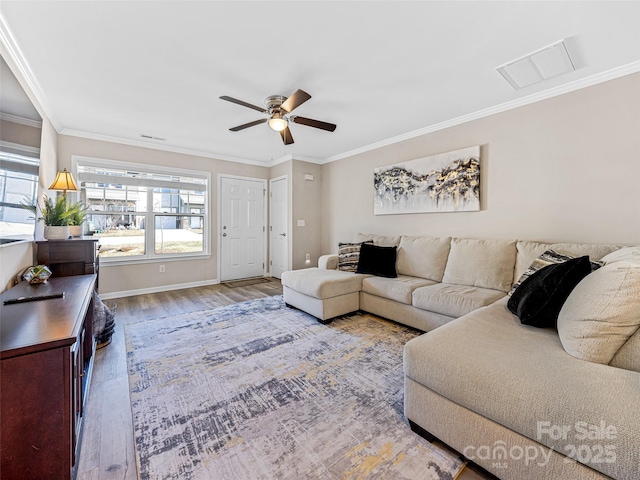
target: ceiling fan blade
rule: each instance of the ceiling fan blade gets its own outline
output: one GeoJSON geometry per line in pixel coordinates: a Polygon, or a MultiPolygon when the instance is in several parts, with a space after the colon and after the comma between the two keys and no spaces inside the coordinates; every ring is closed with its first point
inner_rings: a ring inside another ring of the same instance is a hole
{"type": "Polygon", "coordinates": [[[336,125],[334,124],[308,118],[297,116],[293,116],[289,118],[295,123],[317,128],[325,130],[332,132],[336,130],[336,125]]]}
{"type": "Polygon", "coordinates": [[[264,118],[266,119],[262,119],[251,122],[231,128],[229,129],[232,131],[238,131],[254,126],[264,123],[268,121],[268,119],[264,118]]]}
{"type": "Polygon", "coordinates": [[[293,144],[294,142],[293,138],[290,131],[289,127],[287,127],[283,130],[279,132],[285,145],[293,144]]]}
{"type": "Polygon", "coordinates": [[[243,106],[259,111],[263,113],[268,113],[267,110],[261,107],[253,105],[243,101],[227,96],[221,96],[220,99],[243,106]]]}
{"type": "Polygon", "coordinates": [[[302,90],[299,89],[292,95],[282,104],[280,108],[286,112],[289,113],[312,97],[309,94],[302,90]]]}

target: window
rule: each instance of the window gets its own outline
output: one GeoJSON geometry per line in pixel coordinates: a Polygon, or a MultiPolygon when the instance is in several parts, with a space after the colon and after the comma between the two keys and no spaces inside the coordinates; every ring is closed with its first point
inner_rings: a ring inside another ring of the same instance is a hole
{"type": "Polygon", "coordinates": [[[82,200],[88,205],[87,218],[90,230],[101,239],[100,259],[109,261],[209,255],[207,238],[209,219],[207,194],[210,178],[207,172],[190,171],[86,158],[75,158],[78,179],[80,183],[82,200]]]}
{"type": "Polygon", "coordinates": [[[5,151],[0,151],[0,243],[15,241],[22,239],[28,239],[33,240],[35,221],[35,213],[24,208],[25,205],[36,205],[39,167],[39,159],[5,151]]]}

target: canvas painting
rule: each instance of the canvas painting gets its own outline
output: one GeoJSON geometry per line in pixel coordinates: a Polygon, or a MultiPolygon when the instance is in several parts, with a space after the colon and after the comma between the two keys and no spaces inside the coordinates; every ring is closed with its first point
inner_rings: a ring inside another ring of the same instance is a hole
{"type": "Polygon", "coordinates": [[[419,213],[476,211],[480,210],[480,145],[374,169],[374,215],[419,213]]]}

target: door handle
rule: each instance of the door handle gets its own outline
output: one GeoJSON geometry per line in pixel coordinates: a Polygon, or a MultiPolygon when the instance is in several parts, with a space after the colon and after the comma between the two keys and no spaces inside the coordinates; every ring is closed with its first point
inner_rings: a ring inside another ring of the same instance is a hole
{"type": "Polygon", "coordinates": [[[279,235],[285,237],[286,235],[286,233],[282,233],[279,235]]]}

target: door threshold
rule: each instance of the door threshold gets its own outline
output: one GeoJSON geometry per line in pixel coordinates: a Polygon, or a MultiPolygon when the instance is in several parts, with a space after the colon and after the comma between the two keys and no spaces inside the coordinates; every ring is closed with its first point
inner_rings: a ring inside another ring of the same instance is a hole
{"type": "Polygon", "coordinates": [[[231,288],[241,287],[259,284],[263,283],[267,283],[271,281],[270,277],[266,277],[262,276],[263,277],[255,277],[244,279],[233,280],[220,282],[221,284],[231,288]]]}

